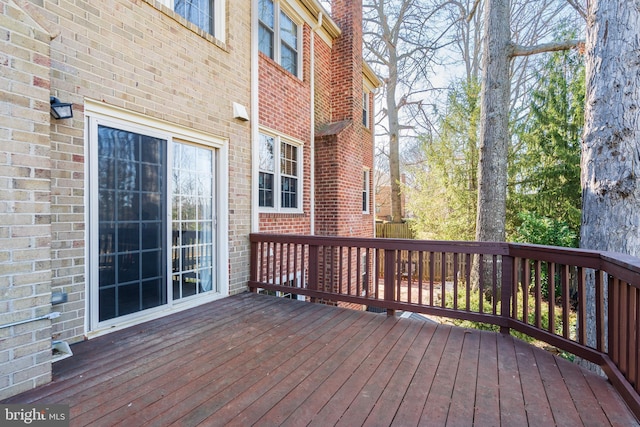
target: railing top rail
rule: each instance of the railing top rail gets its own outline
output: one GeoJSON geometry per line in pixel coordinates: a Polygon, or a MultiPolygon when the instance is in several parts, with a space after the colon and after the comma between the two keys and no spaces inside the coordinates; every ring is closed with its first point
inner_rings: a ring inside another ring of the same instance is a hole
{"type": "Polygon", "coordinates": [[[587,268],[602,269],[602,263],[601,252],[591,250],[530,244],[518,243],[509,243],[510,252],[510,256],[557,263],[558,264],[573,265],[587,268]]]}
{"type": "Polygon", "coordinates": [[[447,252],[476,254],[509,255],[515,257],[544,261],[587,268],[592,268],[619,274],[624,270],[625,276],[620,278],[629,282],[640,283],[640,259],[635,257],[619,253],[521,243],[486,242],[466,241],[446,241],[399,239],[391,239],[332,236],[318,236],[283,234],[253,233],[249,236],[251,242],[269,241],[279,243],[306,244],[326,246],[362,247],[380,249],[421,251],[430,252],[447,252]]]}
{"type": "Polygon", "coordinates": [[[640,259],[626,254],[607,252],[602,252],[601,255],[603,265],[602,269],[635,287],[640,289],[640,259]]]}
{"type": "Polygon", "coordinates": [[[601,270],[610,274],[640,289],[640,259],[630,255],[619,253],[580,249],[548,246],[529,244],[509,243],[510,251],[511,256],[576,266],[584,268],[591,268],[601,270]]]}
{"type": "Polygon", "coordinates": [[[601,257],[604,262],[615,265],[619,266],[632,271],[635,273],[640,274],[640,259],[636,257],[629,255],[620,253],[608,252],[601,252],[601,257]]]}
{"type": "Polygon", "coordinates": [[[509,255],[509,247],[507,243],[497,242],[453,241],[434,241],[407,239],[373,238],[326,236],[284,235],[279,234],[254,233],[250,235],[250,242],[269,241],[279,243],[310,244],[325,246],[344,246],[373,248],[378,249],[422,251],[431,252],[449,252],[477,254],[509,255]]]}

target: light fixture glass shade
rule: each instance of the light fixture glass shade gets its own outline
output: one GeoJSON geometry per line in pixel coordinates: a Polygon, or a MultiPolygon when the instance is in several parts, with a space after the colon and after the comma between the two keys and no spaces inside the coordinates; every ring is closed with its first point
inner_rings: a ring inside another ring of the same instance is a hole
{"type": "Polygon", "coordinates": [[[51,115],[56,119],[65,119],[73,117],[72,107],[72,103],[63,103],[59,101],[56,97],[50,97],[50,102],[51,106],[50,111],[51,115]]]}

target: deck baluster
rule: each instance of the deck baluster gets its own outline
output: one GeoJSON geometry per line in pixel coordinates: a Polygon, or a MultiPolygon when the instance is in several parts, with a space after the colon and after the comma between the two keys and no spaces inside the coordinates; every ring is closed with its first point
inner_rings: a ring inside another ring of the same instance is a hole
{"type": "MultiPolygon", "coordinates": [[[[386,249],[384,252],[384,298],[385,302],[394,302],[395,298],[394,297],[395,292],[394,283],[395,273],[396,259],[396,251],[391,249],[386,249]]],[[[388,316],[395,316],[395,310],[390,308],[386,310],[388,316]]]]}

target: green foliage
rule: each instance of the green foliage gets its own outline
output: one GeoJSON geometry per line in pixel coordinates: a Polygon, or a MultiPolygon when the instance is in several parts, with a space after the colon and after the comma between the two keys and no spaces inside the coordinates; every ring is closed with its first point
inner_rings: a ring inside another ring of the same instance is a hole
{"type": "Polygon", "coordinates": [[[424,239],[455,240],[473,240],[475,236],[475,227],[477,188],[478,139],[477,132],[480,117],[479,106],[480,86],[478,82],[460,82],[449,92],[447,111],[440,123],[441,133],[434,139],[422,139],[421,151],[426,164],[412,169],[411,173],[414,179],[411,188],[405,187],[407,210],[413,214],[412,227],[417,237],[424,239]]]}
{"type": "MultiPolygon", "coordinates": [[[[521,222],[516,231],[514,241],[519,242],[546,245],[550,246],[573,247],[577,247],[579,241],[578,236],[567,223],[559,220],[547,217],[543,217],[539,214],[534,212],[522,212],[517,215],[521,222]]],[[[548,269],[545,263],[541,269],[541,290],[543,298],[548,298],[549,294],[549,282],[548,269]]],[[[558,297],[562,295],[561,282],[558,272],[553,280],[555,291],[555,296],[558,297]]]]}
{"type": "Polygon", "coordinates": [[[540,78],[541,82],[540,89],[533,92],[529,117],[516,130],[517,146],[510,163],[510,178],[508,228],[512,232],[517,229],[516,240],[525,235],[537,240],[528,242],[566,246],[574,246],[579,242],[567,238],[570,234],[558,229],[564,223],[575,236],[579,235],[581,212],[581,193],[580,174],[581,136],[584,123],[584,98],[585,90],[583,58],[576,51],[564,51],[551,54],[540,78]],[[561,232],[562,238],[540,234],[546,232],[561,232]],[[527,214],[512,214],[526,211],[527,214]]]}
{"type": "Polygon", "coordinates": [[[578,243],[578,235],[566,222],[556,219],[542,216],[536,212],[521,212],[517,214],[520,222],[515,234],[514,241],[519,242],[554,246],[569,247],[576,247],[578,243]]]}
{"type": "MultiPolygon", "coordinates": [[[[583,58],[575,51],[551,53],[540,76],[540,88],[532,93],[529,114],[521,121],[514,120],[512,144],[509,160],[509,179],[506,226],[508,239],[550,245],[577,246],[581,216],[581,194],[580,173],[581,137],[584,121],[584,98],[585,90],[583,58]]],[[[433,137],[423,139],[421,149],[424,162],[407,170],[412,178],[411,185],[403,188],[408,213],[412,216],[412,228],[417,238],[443,240],[474,240],[477,203],[478,136],[480,117],[480,83],[460,81],[450,90],[446,111],[440,119],[440,133],[433,137]]]]}

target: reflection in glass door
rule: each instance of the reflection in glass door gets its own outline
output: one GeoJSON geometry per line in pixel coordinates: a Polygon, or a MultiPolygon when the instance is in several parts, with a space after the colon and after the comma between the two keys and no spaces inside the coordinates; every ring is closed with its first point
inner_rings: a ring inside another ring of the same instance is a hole
{"type": "Polygon", "coordinates": [[[177,300],[210,291],[218,291],[214,273],[215,245],[215,205],[214,168],[215,164],[214,151],[207,148],[179,142],[174,142],[172,146],[173,150],[172,215],[172,271],[173,299],[177,300]]]}
{"type": "Polygon", "coordinates": [[[164,196],[165,190],[164,169],[166,140],[103,126],[98,126],[98,247],[99,252],[98,291],[98,319],[103,321],[159,306],[167,303],[166,280],[166,267],[163,235],[165,212],[164,196]]]}

